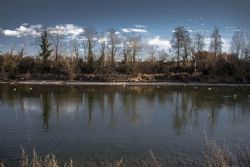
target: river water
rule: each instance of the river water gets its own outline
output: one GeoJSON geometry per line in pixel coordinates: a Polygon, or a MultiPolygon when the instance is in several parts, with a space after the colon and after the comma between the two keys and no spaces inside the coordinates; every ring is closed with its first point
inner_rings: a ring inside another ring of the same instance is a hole
{"type": "Polygon", "coordinates": [[[71,159],[79,166],[101,166],[108,162],[123,159],[124,166],[145,166],[152,161],[150,151],[151,150],[162,165],[179,166],[204,166],[204,142],[205,134],[210,139],[214,139],[218,142],[233,147],[239,144],[246,146],[250,144],[250,87],[193,87],[167,86],[70,86],[19,85],[0,85],[0,160],[10,163],[18,163],[22,147],[31,156],[33,148],[41,156],[48,154],[56,154],[58,161],[62,163],[71,159]]]}

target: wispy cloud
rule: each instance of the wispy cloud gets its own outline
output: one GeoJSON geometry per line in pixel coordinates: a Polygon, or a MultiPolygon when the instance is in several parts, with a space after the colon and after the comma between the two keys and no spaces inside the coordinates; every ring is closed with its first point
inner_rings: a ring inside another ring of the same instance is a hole
{"type": "Polygon", "coordinates": [[[165,39],[161,39],[160,36],[156,36],[148,40],[148,44],[150,45],[154,45],[156,46],[160,49],[162,49],[166,50],[172,47],[171,46],[171,45],[169,40],[165,39]]]}
{"type": "Polygon", "coordinates": [[[243,31],[239,28],[237,28],[232,30],[235,32],[241,32],[243,31]]]}
{"type": "Polygon", "coordinates": [[[135,32],[138,33],[147,33],[148,31],[144,28],[140,27],[142,28],[122,28],[121,31],[127,33],[135,32]]]}
{"type": "Polygon", "coordinates": [[[228,29],[233,29],[235,27],[230,26],[226,26],[223,28],[228,29]]]}
{"type": "Polygon", "coordinates": [[[130,29],[126,28],[122,28],[121,31],[127,33],[131,32],[130,29]]]}
{"type": "Polygon", "coordinates": [[[136,24],[135,27],[138,28],[145,28],[143,29],[148,28],[146,26],[138,24],[136,24]]]}

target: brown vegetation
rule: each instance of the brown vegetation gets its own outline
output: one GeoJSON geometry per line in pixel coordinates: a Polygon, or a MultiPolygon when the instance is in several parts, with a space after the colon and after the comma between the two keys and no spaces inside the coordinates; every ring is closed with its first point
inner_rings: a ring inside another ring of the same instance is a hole
{"type": "Polygon", "coordinates": [[[27,57],[23,57],[16,55],[5,54],[0,56],[0,79],[3,80],[68,80],[91,81],[169,81],[192,82],[206,82],[245,83],[250,83],[250,60],[238,59],[232,55],[226,54],[217,57],[216,62],[212,58],[211,53],[203,51],[196,58],[197,67],[195,73],[194,68],[190,62],[188,68],[183,68],[182,66],[178,66],[176,62],[163,62],[155,60],[147,60],[128,65],[126,66],[122,63],[117,62],[111,73],[107,66],[101,70],[98,61],[93,61],[93,66],[89,67],[88,63],[83,61],[84,60],[69,57],[61,58],[57,61],[49,60],[45,62],[40,58],[28,56],[27,57]]]}

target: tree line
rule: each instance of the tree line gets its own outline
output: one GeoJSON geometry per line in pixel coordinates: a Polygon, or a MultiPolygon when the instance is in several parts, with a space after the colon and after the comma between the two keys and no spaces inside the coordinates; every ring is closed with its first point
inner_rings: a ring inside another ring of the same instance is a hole
{"type": "Polygon", "coordinates": [[[228,82],[250,82],[250,35],[240,30],[234,32],[231,42],[230,53],[222,53],[223,44],[223,40],[218,27],[215,27],[210,36],[210,38],[206,38],[204,32],[191,33],[184,27],[178,25],[173,32],[171,42],[171,47],[168,51],[158,49],[157,46],[148,45],[144,44],[141,36],[135,33],[122,34],[118,31],[112,28],[106,32],[98,33],[94,27],[85,28],[84,39],[80,40],[75,39],[71,40],[71,56],[66,56],[61,50],[64,39],[60,35],[59,31],[52,36],[47,29],[42,30],[39,40],[40,51],[39,56],[26,56],[23,49],[18,53],[8,52],[0,54],[1,79],[52,79],[75,80],[88,80],[90,75],[100,78],[91,78],[94,80],[105,80],[105,77],[109,77],[114,76],[118,77],[122,75],[133,76],[144,75],[149,74],[154,76],[144,79],[153,80],[201,81],[228,82]],[[209,46],[206,46],[206,40],[209,40],[209,46]],[[83,50],[83,55],[79,52],[83,50]]]}

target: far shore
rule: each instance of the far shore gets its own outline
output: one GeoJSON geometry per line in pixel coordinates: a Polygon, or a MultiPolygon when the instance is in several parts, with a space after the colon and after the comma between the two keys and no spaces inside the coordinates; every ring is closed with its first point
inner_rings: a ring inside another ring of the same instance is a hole
{"type": "Polygon", "coordinates": [[[194,82],[190,82],[186,83],[182,82],[171,82],[165,81],[167,82],[159,81],[150,82],[148,81],[136,81],[114,82],[102,82],[96,81],[98,82],[90,81],[67,81],[47,80],[30,80],[28,81],[0,81],[0,84],[20,85],[66,85],[93,86],[236,86],[234,87],[241,86],[250,87],[250,84],[230,83],[210,83],[194,82]]]}

